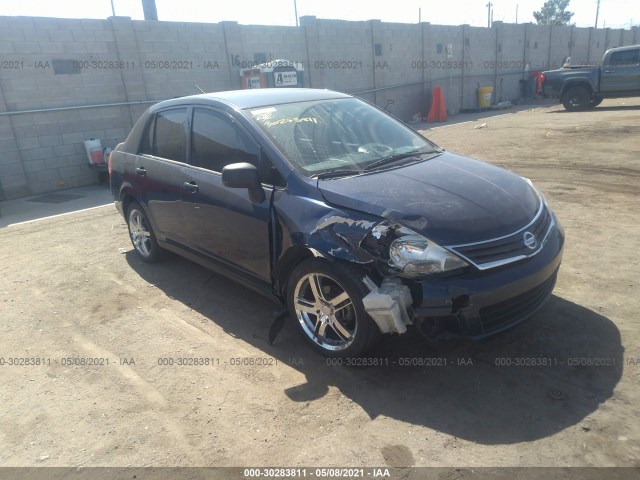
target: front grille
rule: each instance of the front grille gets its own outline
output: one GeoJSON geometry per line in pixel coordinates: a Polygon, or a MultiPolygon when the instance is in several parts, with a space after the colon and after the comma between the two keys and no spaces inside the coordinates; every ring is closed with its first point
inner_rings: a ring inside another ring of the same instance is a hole
{"type": "Polygon", "coordinates": [[[537,310],[551,293],[555,284],[557,275],[557,270],[551,277],[541,284],[528,291],[516,296],[493,305],[481,308],[479,312],[481,319],[484,334],[490,333],[512,324],[515,324],[525,319],[537,310]]]}
{"type": "Polygon", "coordinates": [[[542,205],[541,209],[533,221],[529,225],[510,235],[501,238],[473,244],[462,245],[449,247],[454,252],[481,269],[485,269],[513,262],[536,254],[543,246],[553,225],[553,220],[546,206],[542,205]],[[526,246],[524,240],[525,231],[533,234],[536,240],[536,245],[533,249],[526,246]]]}

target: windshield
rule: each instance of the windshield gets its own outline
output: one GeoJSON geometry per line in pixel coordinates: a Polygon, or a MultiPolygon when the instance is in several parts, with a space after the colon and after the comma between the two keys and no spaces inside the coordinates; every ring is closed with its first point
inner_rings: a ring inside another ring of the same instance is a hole
{"type": "Polygon", "coordinates": [[[328,177],[334,175],[355,174],[389,165],[417,161],[428,158],[424,155],[439,152],[436,146],[397,120],[365,102],[355,98],[343,98],[276,105],[248,111],[254,121],[276,145],[294,167],[307,176],[316,177],[328,177]]]}

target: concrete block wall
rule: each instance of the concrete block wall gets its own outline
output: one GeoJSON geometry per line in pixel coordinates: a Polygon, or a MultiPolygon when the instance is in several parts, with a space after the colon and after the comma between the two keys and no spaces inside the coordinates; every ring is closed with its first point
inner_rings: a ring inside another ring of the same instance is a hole
{"type": "Polygon", "coordinates": [[[284,59],[304,63],[304,87],[327,88],[354,94],[378,105],[406,121],[416,113],[427,114],[432,86],[442,86],[449,113],[477,107],[477,86],[494,86],[494,101],[515,99],[520,93],[520,81],[533,71],[559,67],[565,56],[571,55],[574,64],[598,62],[606,48],[640,43],[639,29],[624,30],[504,24],[496,21],[491,28],[413,24],[384,23],[378,20],[355,22],[301,17],[301,27],[242,25],[232,21],[215,24],[147,21],[133,21],[127,17],[114,17],[104,20],[15,17],[0,17],[0,184],[0,200],[43,193],[97,182],[97,173],[89,167],[82,141],[99,137],[105,147],[113,147],[125,138],[134,122],[149,105],[160,100],[199,93],[198,86],[208,92],[240,88],[239,69],[266,60],[284,59]]]}
{"type": "Polygon", "coordinates": [[[463,55],[458,64],[454,64],[454,75],[462,77],[459,104],[461,109],[468,109],[477,107],[477,87],[493,87],[495,92],[495,75],[497,66],[495,53],[498,30],[465,25],[460,27],[462,38],[461,46],[463,55]]]}
{"type": "Polygon", "coordinates": [[[230,79],[229,73],[231,68],[226,52],[224,26],[219,24],[180,23],[176,22],[135,22],[127,20],[129,31],[133,30],[133,44],[121,51],[131,55],[139,61],[141,76],[141,87],[149,99],[171,98],[200,93],[196,85],[206,91],[215,91],[229,89],[230,79]]]}
{"type": "Polygon", "coordinates": [[[425,67],[425,88],[429,94],[432,87],[441,87],[444,95],[446,105],[449,112],[457,112],[463,108],[460,92],[462,92],[463,81],[460,69],[454,67],[454,62],[464,62],[463,35],[463,28],[438,25],[423,24],[423,42],[425,67]]]}
{"type": "Polygon", "coordinates": [[[424,72],[422,68],[422,24],[410,25],[391,23],[382,23],[378,21],[370,21],[372,48],[369,52],[370,58],[366,65],[371,65],[369,70],[373,79],[374,92],[368,92],[370,101],[381,106],[391,113],[406,120],[416,113],[424,114],[428,113],[427,99],[424,93],[424,72]]]}
{"type": "Polygon", "coordinates": [[[496,31],[496,75],[494,89],[494,100],[496,103],[502,101],[510,100],[519,96],[520,90],[519,80],[523,78],[523,72],[526,68],[524,49],[525,42],[521,26],[516,24],[505,24],[501,22],[494,22],[494,27],[496,31]]]}
{"type": "MultiPolygon", "coordinates": [[[[22,160],[19,153],[19,148],[10,116],[0,116],[0,192],[1,198],[16,198],[30,194],[27,184],[27,181],[22,160]]],[[[3,95],[0,95],[0,111],[6,111],[7,107],[3,95]]]]}
{"type": "Polygon", "coordinates": [[[590,64],[590,40],[591,28],[585,29],[573,29],[572,33],[570,53],[572,64],[577,65],[586,64],[584,65],[590,64]]]}
{"type": "Polygon", "coordinates": [[[232,61],[233,88],[241,88],[238,72],[238,68],[247,67],[258,64],[263,60],[270,62],[283,59],[288,61],[301,63],[305,71],[303,85],[309,88],[309,66],[307,62],[306,40],[304,30],[296,27],[280,26],[241,26],[234,22],[225,22],[225,33],[230,61],[232,61]]]}
{"type": "Polygon", "coordinates": [[[20,112],[0,117],[0,125],[7,125],[11,130],[16,150],[6,147],[0,149],[0,181],[5,199],[48,192],[62,188],[86,185],[96,181],[96,172],[89,167],[82,141],[92,138],[100,138],[105,146],[112,147],[124,138],[132,125],[132,117],[126,107],[113,107],[85,109],[64,109],[77,106],[123,102],[126,98],[125,84],[118,68],[91,68],[90,61],[112,62],[118,59],[114,37],[109,21],[19,17],[15,18],[1,17],[0,22],[0,47],[5,68],[0,69],[0,87],[4,104],[0,106],[0,112],[20,112]],[[67,61],[68,74],[61,74],[56,70],[58,61],[67,61]],[[17,157],[20,168],[14,163],[4,164],[17,157]]]}
{"type": "Polygon", "coordinates": [[[316,88],[326,88],[346,92],[366,91],[375,88],[373,68],[375,66],[373,62],[374,52],[372,22],[352,22],[337,20],[318,20],[314,17],[302,17],[299,21],[305,30],[307,43],[310,86],[316,88]]]}

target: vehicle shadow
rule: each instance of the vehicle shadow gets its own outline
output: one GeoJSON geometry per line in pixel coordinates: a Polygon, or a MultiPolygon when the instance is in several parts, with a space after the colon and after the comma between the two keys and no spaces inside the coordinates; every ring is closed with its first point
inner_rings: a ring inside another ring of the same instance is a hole
{"type": "Polygon", "coordinates": [[[483,444],[507,444],[529,441],[549,436],[583,421],[583,428],[590,428],[588,416],[610,397],[621,377],[623,365],[623,349],[618,329],[609,319],[595,312],[554,295],[534,318],[513,330],[485,342],[453,341],[429,343],[414,332],[385,338],[381,345],[357,366],[340,365],[334,360],[326,360],[307,346],[291,321],[287,323],[273,345],[268,344],[268,332],[279,307],[251,291],[182,258],[173,257],[160,264],[149,265],[139,260],[132,250],[125,256],[132,269],[171,298],[181,302],[222,327],[224,331],[303,373],[307,381],[284,392],[293,403],[306,403],[324,397],[332,386],[362,408],[373,419],[380,415],[438,430],[450,435],[483,444]]]}
{"type": "MultiPolygon", "coordinates": [[[[624,105],[612,106],[600,105],[592,109],[586,110],[586,112],[609,111],[627,111],[640,110],[640,105],[624,105]]],[[[575,113],[579,114],[581,113],[585,113],[585,110],[572,112],[566,110],[562,108],[557,110],[551,110],[544,113],[548,113],[555,114],[560,113],[564,113],[568,114],[575,113]]]]}

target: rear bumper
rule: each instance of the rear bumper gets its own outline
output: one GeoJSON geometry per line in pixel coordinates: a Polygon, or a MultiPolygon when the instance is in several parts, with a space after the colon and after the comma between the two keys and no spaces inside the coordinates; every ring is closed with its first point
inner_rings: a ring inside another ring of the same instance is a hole
{"type": "Polygon", "coordinates": [[[423,297],[418,304],[414,303],[414,321],[425,335],[436,340],[441,338],[460,336],[478,339],[493,335],[510,328],[531,317],[544,303],[553,291],[562,257],[564,242],[564,234],[560,226],[556,226],[552,231],[543,249],[533,257],[500,268],[474,272],[468,275],[453,278],[419,282],[423,297]]]}

